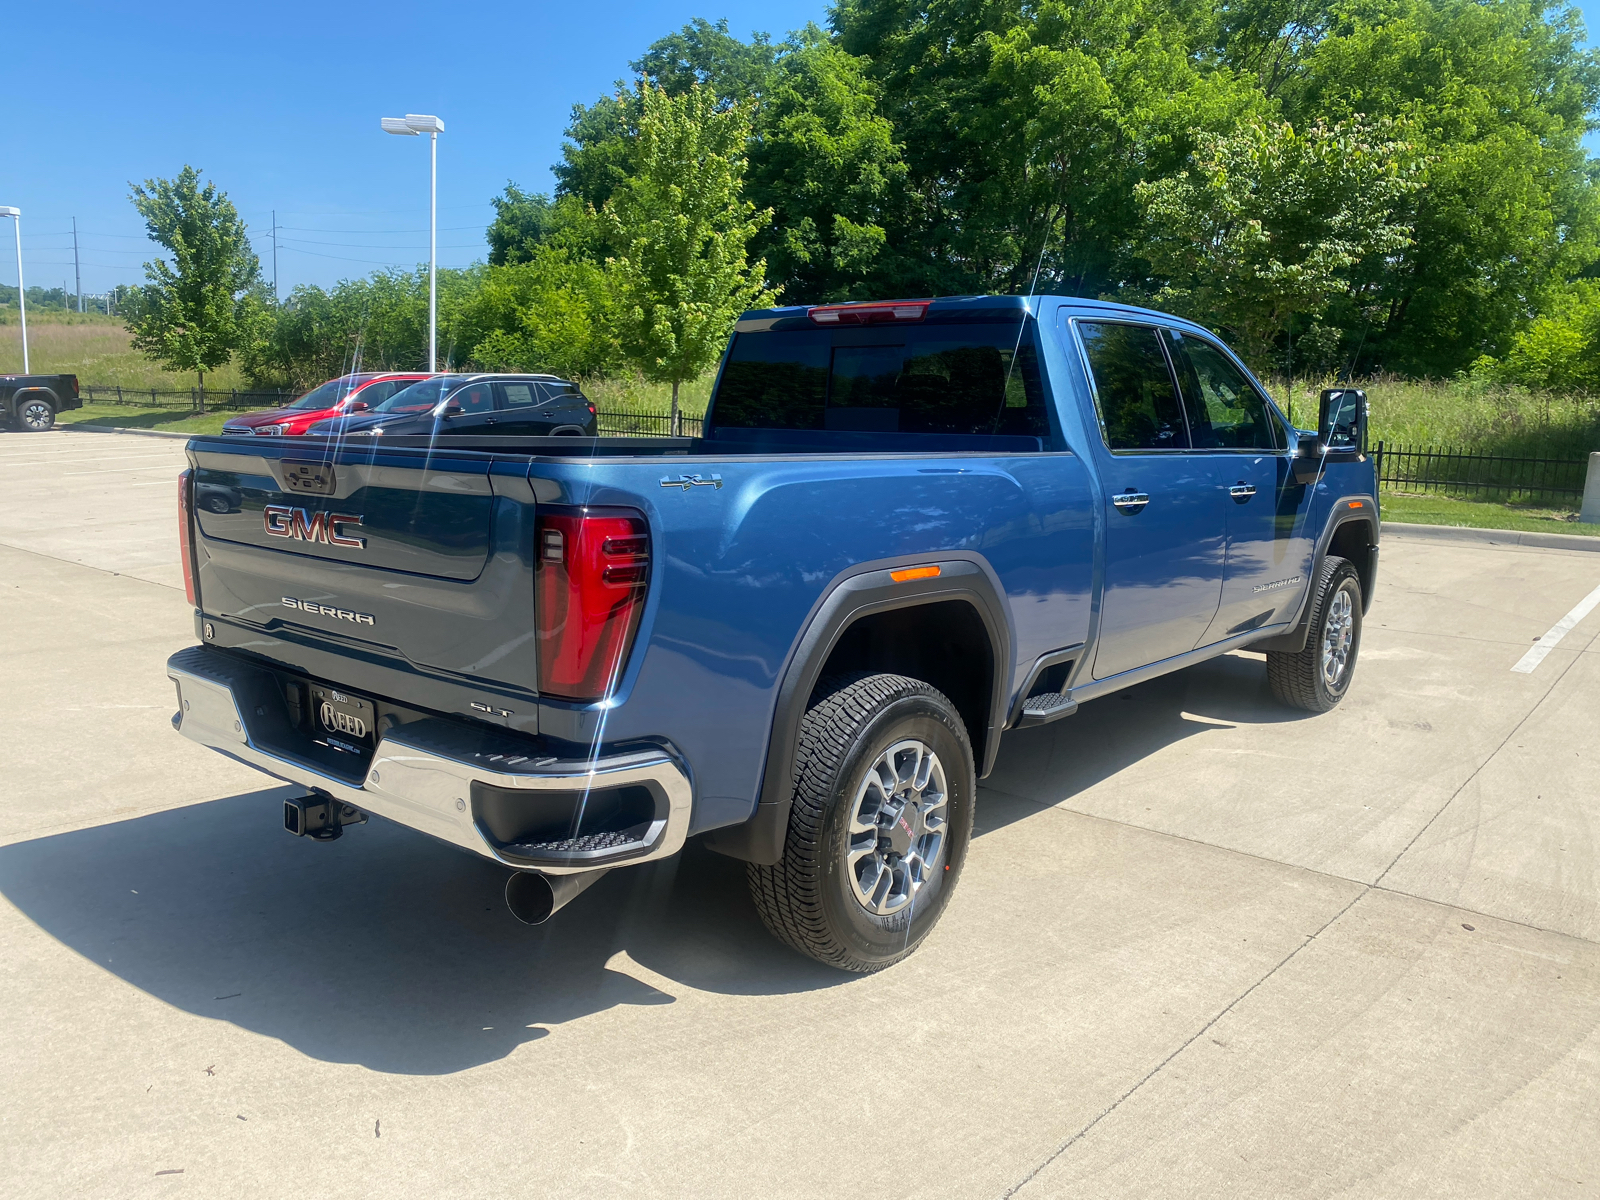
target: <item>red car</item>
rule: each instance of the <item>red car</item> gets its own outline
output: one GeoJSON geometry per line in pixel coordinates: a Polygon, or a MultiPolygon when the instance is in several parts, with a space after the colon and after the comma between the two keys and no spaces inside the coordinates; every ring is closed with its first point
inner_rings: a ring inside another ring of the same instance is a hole
{"type": "Polygon", "coordinates": [[[316,422],[363,411],[377,405],[398,391],[429,377],[427,373],[368,372],[345,375],[320,385],[282,408],[230,417],[223,426],[223,434],[302,436],[316,422]]]}

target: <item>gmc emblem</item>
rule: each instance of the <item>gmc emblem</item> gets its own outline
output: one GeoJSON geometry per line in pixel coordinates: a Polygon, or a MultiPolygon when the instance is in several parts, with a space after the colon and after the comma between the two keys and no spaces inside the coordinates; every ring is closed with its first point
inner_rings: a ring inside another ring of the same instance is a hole
{"type": "Polygon", "coordinates": [[[341,525],[363,525],[363,518],[359,515],[318,512],[310,515],[304,508],[268,504],[263,511],[264,530],[269,536],[360,549],[365,549],[366,538],[345,535],[339,530],[341,525]]]}

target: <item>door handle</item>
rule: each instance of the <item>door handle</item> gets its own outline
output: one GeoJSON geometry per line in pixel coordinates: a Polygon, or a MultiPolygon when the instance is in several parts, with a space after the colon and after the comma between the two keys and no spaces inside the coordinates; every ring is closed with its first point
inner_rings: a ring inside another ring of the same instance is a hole
{"type": "Polygon", "coordinates": [[[1254,485],[1241,482],[1228,488],[1230,496],[1236,500],[1246,500],[1255,495],[1257,490],[1254,485]]]}
{"type": "Polygon", "coordinates": [[[1112,499],[1113,505],[1124,512],[1135,513],[1142,510],[1149,503],[1149,494],[1130,490],[1123,493],[1114,495],[1112,499]]]}

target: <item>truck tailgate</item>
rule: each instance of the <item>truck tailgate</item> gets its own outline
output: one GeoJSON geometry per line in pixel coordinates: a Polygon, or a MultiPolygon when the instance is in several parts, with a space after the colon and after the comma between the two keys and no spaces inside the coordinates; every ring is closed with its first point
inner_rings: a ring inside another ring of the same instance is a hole
{"type": "Polygon", "coordinates": [[[532,494],[526,481],[526,458],[497,472],[492,454],[387,454],[377,446],[335,448],[323,443],[232,444],[220,438],[191,442],[201,602],[206,612],[248,623],[269,632],[304,630],[314,636],[361,643],[416,664],[468,678],[532,690],[535,679],[531,563],[532,494]]]}

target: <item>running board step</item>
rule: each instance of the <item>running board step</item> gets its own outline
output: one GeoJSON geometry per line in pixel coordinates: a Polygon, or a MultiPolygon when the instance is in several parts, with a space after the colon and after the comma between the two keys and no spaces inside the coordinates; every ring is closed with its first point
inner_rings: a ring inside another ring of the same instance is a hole
{"type": "Polygon", "coordinates": [[[1061,693],[1045,693],[1029,697],[1025,700],[1022,712],[1017,721],[1017,728],[1043,724],[1074,714],[1079,706],[1076,701],[1061,693]]]}

